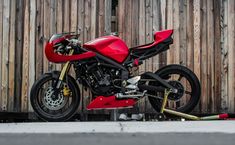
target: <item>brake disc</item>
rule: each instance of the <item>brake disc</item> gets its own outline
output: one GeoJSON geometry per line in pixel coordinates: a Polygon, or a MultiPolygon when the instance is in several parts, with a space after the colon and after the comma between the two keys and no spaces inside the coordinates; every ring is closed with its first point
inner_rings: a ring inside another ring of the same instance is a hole
{"type": "Polygon", "coordinates": [[[50,110],[58,110],[64,107],[68,100],[68,97],[64,97],[63,94],[63,92],[58,93],[58,95],[56,98],[54,95],[54,89],[52,87],[48,87],[48,88],[44,94],[43,100],[42,100],[44,105],[50,110]]]}

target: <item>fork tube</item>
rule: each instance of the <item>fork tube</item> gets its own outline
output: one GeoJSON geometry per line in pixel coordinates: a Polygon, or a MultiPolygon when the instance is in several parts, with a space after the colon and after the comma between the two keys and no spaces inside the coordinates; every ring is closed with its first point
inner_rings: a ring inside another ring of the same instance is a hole
{"type": "MultiPolygon", "coordinates": [[[[65,75],[68,71],[69,70],[71,65],[70,61],[67,61],[65,65],[64,65],[60,74],[58,83],[57,84],[56,88],[59,88],[61,83],[63,80],[65,75]]],[[[72,55],[74,51],[75,50],[70,50],[69,55],[72,55]]]]}
{"type": "Polygon", "coordinates": [[[62,69],[61,73],[60,74],[59,80],[62,81],[63,81],[65,75],[68,71],[70,69],[71,63],[69,61],[67,62],[66,63],[62,69]]]}

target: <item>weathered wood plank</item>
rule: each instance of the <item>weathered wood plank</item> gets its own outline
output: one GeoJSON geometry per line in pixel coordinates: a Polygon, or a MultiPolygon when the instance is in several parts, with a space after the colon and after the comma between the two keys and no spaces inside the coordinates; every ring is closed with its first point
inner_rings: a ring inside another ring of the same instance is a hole
{"type": "Polygon", "coordinates": [[[98,31],[98,36],[103,36],[104,34],[104,24],[105,26],[104,21],[104,11],[105,5],[104,4],[104,0],[99,0],[98,7],[98,29],[97,27],[98,31]]]}
{"type": "MultiPolygon", "coordinates": [[[[3,31],[3,20],[2,22],[3,16],[3,1],[0,1],[0,57],[1,55],[0,62],[0,69],[2,66],[2,56],[3,46],[2,48],[3,44],[2,46],[3,40],[1,39],[3,39],[2,35],[3,31]]],[[[1,79],[2,81],[2,71],[0,71],[0,87],[1,85],[0,90],[0,99],[2,103],[2,92],[1,94],[2,90],[2,86],[1,81],[2,83],[1,79]]],[[[0,112],[2,109],[2,107],[0,107],[0,112]]],[[[0,103],[1,106],[3,104],[1,103],[0,103]]]]}
{"type": "MultiPolygon", "coordinates": [[[[179,63],[182,65],[186,66],[187,62],[187,49],[186,45],[187,43],[186,34],[187,36],[186,30],[188,26],[187,25],[187,0],[179,0],[179,43],[180,41],[179,48],[179,63]]],[[[187,95],[184,95],[181,100],[180,102],[181,106],[185,104],[187,101],[187,95]]],[[[185,79],[184,79],[180,82],[185,86],[187,86],[187,83],[185,79]]],[[[187,90],[187,87],[186,88],[187,90]]]]}
{"type": "Polygon", "coordinates": [[[63,15],[64,13],[63,20],[63,32],[70,32],[70,0],[65,0],[63,4],[64,8],[62,9],[64,10],[63,15]]]}
{"type": "MultiPolygon", "coordinates": [[[[174,27],[173,22],[173,0],[168,0],[167,3],[167,11],[166,22],[167,24],[166,29],[173,29],[173,25],[174,27]]],[[[174,47],[172,46],[171,45],[170,50],[167,51],[167,64],[172,64],[174,59],[174,47]]]]}
{"type": "Polygon", "coordinates": [[[17,22],[16,25],[16,41],[15,58],[15,71],[17,75],[15,75],[15,80],[17,80],[18,81],[14,81],[15,85],[15,98],[14,103],[15,107],[15,111],[18,112],[21,110],[21,99],[22,77],[22,68],[23,50],[23,29],[24,19],[23,14],[24,16],[24,11],[23,7],[24,1],[22,0],[17,0],[16,17],[15,21],[17,22]]]}
{"type": "MultiPolygon", "coordinates": [[[[140,0],[139,3],[139,45],[141,45],[145,44],[146,41],[145,32],[146,29],[144,28],[146,27],[145,22],[146,18],[145,20],[145,2],[144,0],[140,0]]],[[[141,112],[145,112],[145,103],[146,98],[144,98],[140,100],[138,104],[139,108],[140,106],[139,111],[141,112]]],[[[139,74],[141,74],[145,72],[145,60],[142,65],[139,68],[139,74]]]]}
{"type": "MultiPolygon", "coordinates": [[[[207,89],[208,85],[207,84],[207,76],[208,72],[207,71],[208,61],[202,61],[201,64],[201,77],[202,93],[201,97],[200,108],[202,112],[206,112],[208,105],[207,107],[208,101],[207,97],[208,99],[207,89]]],[[[201,31],[203,32],[207,32],[207,25],[208,27],[207,20],[207,1],[203,1],[201,7],[202,12],[201,21],[202,19],[201,27],[201,31]]],[[[201,58],[203,60],[207,60],[208,51],[207,46],[207,37],[209,36],[202,33],[201,32],[201,36],[200,36],[202,41],[201,42],[201,49],[202,47],[201,58]]]]}
{"type": "Polygon", "coordinates": [[[125,6],[125,0],[119,0],[118,3],[119,3],[118,6],[118,12],[119,10],[118,17],[118,33],[120,38],[125,39],[124,36],[125,32],[124,28],[125,24],[125,8],[124,10],[125,6]]]}
{"type": "MultiPolygon", "coordinates": [[[[173,23],[174,27],[173,25],[174,31],[174,43],[172,47],[173,47],[173,51],[172,49],[173,53],[172,56],[174,56],[173,63],[179,64],[180,62],[180,44],[183,42],[180,42],[180,20],[179,5],[179,0],[174,0],[173,3],[173,23]]],[[[182,47],[181,49],[183,49],[182,47]]]]}
{"type": "MultiPolygon", "coordinates": [[[[43,3],[43,46],[47,45],[46,44],[47,40],[49,40],[50,34],[50,20],[49,22],[50,16],[50,0],[44,0],[43,3]]],[[[44,73],[49,71],[50,70],[49,66],[49,62],[46,57],[44,53],[43,62],[43,71],[44,73]]]]}
{"type": "Polygon", "coordinates": [[[96,38],[97,36],[97,24],[96,26],[97,22],[97,3],[98,1],[97,0],[93,0],[91,4],[91,40],[96,38]]]}
{"type": "Polygon", "coordinates": [[[229,78],[228,85],[229,107],[229,112],[234,112],[235,106],[234,107],[235,103],[235,85],[234,81],[235,81],[234,75],[235,69],[235,65],[234,61],[235,53],[234,55],[235,51],[234,49],[235,43],[235,30],[234,26],[235,20],[235,10],[234,6],[235,4],[234,0],[228,0],[228,35],[228,80],[229,78]]]}
{"type": "MultiPolygon", "coordinates": [[[[161,0],[160,3],[160,30],[165,30],[167,25],[166,20],[166,14],[167,16],[166,12],[167,12],[166,8],[166,4],[167,0],[161,0]]],[[[167,52],[165,51],[166,52],[162,52],[159,57],[159,66],[160,68],[166,65],[167,59],[167,52]]]]}
{"type": "Polygon", "coordinates": [[[3,9],[3,31],[2,38],[3,36],[2,44],[3,42],[2,48],[3,46],[2,53],[2,65],[1,69],[2,73],[2,83],[1,81],[2,89],[1,95],[2,94],[1,106],[3,111],[6,111],[8,106],[7,107],[8,103],[9,89],[9,42],[10,18],[10,1],[6,0],[4,0],[3,9]]]}
{"type": "Polygon", "coordinates": [[[139,18],[138,20],[139,12],[139,1],[133,0],[132,0],[132,4],[131,15],[131,40],[132,41],[131,44],[132,48],[133,46],[137,46],[139,43],[139,23],[138,25],[139,18]]]}
{"type": "Polygon", "coordinates": [[[90,40],[91,40],[90,34],[91,30],[91,24],[90,26],[91,22],[91,20],[90,13],[91,15],[90,11],[91,5],[91,0],[86,0],[85,3],[85,15],[84,22],[85,20],[84,25],[84,42],[86,42],[90,40]]]}
{"type": "Polygon", "coordinates": [[[219,112],[221,109],[221,103],[220,105],[221,99],[221,65],[222,67],[221,62],[221,42],[219,41],[217,41],[221,39],[221,30],[220,19],[221,15],[220,10],[221,4],[215,0],[214,1],[214,30],[215,38],[214,36],[215,41],[214,46],[214,50],[215,70],[214,68],[215,73],[214,76],[216,76],[212,79],[214,79],[214,83],[215,87],[214,86],[215,93],[214,91],[215,103],[215,108],[214,106],[215,112],[219,112]]]}
{"type": "MultiPolygon", "coordinates": [[[[28,93],[28,97],[29,97],[31,86],[32,88],[34,81],[35,83],[35,68],[36,70],[35,61],[35,43],[36,45],[35,40],[36,36],[35,34],[36,30],[35,32],[36,22],[36,0],[31,0],[30,3],[30,16],[29,33],[30,36],[29,41],[29,78],[28,93]]],[[[30,101],[28,101],[29,104],[28,111],[33,111],[30,104],[30,101]]]]}
{"type": "Polygon", "coordinates": [[[193,52],[194,43],[193,34],[194,36],[193,29],[193,0],[187,0],[187,18],[186,16],[187,22],[187,28],[186,26],[187,30],[186,29],[187,36],[186,34],[187,40],[187,67],[191,69],[192,70],[194,69],[193,58],[194,58],[193,56],[194,50],[193,52]]]}
{"type": "Polygon", "coordinates": [[[194,15],[193,19],[194,17],[194,71],[199,79],[201,77],[200,72],[200,49],[201,51],[200,44],[201,40],[200,39],[200,33],[201,35],[200,26],[200,0],[194,0],[194,6],[193,11],[194,15]]]}
{"type": "Polygon", "coordinates": [[[84,0],[79,0],[78,3],[78,32],[80,35],[80,39],[82,42],[83,44],[84,42],[84,15],[85,17],[84,13],[84,9],[85,5],[84,4],[84,0]]]}
{"type": "Polygon", "coordinates": [[[77,16],[78,12],[77,14],[78,8],[77,9],[78,5],[78,1],[76,0],[71,0],[71,6],[69,7],[71,7],[70,11],[71,9],[70,15],[71,13],[70,19],[71,23],[70,24],[70,31],[73,32],[77,32],[77,16]]]}
{"type": "Polygon", "coordinates": [[[8,108],[9,111],[14,111],[14,104],[15,100],[14,96],[15,84],[14,85],[15,79],[15,46],[16,42],[15,35],[16,37],[15,31],[16,31],[15,27],[16,23],[15,24],[16,14],[16,0],[12,0],[11,2],[10,11],[10,26],[9,49],[9,85],[8,108]]]}
{"type": "Polygon", "coordinates": [[[24,31],[23,48],[23,62],[22,79],[22,83],[21,106],[21,111],[23,112],[27,112],[28,110],[28,97],[29,77],[29,57],[30,41],[29,43],[30,37],[29,35],[30,31],[30,20],[29,16],[30,6],[29,0],[27,0],[25,1],[24,18],[24,31]]]}
{"type": "MultiPolygon", "coordinates": [[[[153,10],[152,0],[146,0],[145,6],[146,18],[146,22],[145,20],[146,25],[145,32],[146,42],[144,43],[151,43],[153,40],[153,13],[152,8],[153,10]]],[[[148,71],[152,72],[152,65],[153,61],[152,58],[150,58],[146,60],[145,68],[146,70],[144,71],[148,71]]]]}
{"type": "MultiPolygon", "coordinates": [[[[105,29],[104,27],[105,31],[105,34],[108,35],[111,33],[111,7],[112,9],[111,2],[113,2],[109,0],[105,0],[105,11],[104,9],[105,15],[105,19],[104,17],[105,23],[105,29]]],[[[93,4],[93,1],[92,2],[93,4]]]]}
{"type": "Polygon", "coordinates": [[[42,74],[43,72],[43,58],[44,54],[43,37],[43,22],[44,18],[43,13],[43,0],[37,0],[36,3],[36,25],[35,38],[36,36],[35,45],[36,45],[35,48],[36,62],[35,66],[36,68],[35,76],[37,80],[42,74]]]}
{"type": "Polygon", "coordinates": [[[57,13],[56,18],[57,16],[56,21],[57,21],[56,24],[56,32],[58,33],[62,33],[63,29],[63,10],[62,12],[63,8],[63,0],[57,0],[56,3],[57,3],[56,10],[56,15],[57,13]]]}
{"type": "Polygon", "coordinates": [[[214,101],[214,26],[213,5],[213,1],[207,1],[207,36],[208,44],[207,48],[208,50],[207,57],[208,67],[207,65],[208,75],[208,84],[207,89],[209,92],[208,97],[207,95],[208,102],[207,106],[210,112],[214,112],[215,102],[214,101]]]}
{"type": "MultiPolygon", "coordinates": [[[[153,6],[152,11],[153,9],[153,19],[152,30],[153,34],[152,35],[156,32],[160,30],[160,22],[161,20],[160,11],[161,13],[160,8],[160,0],[153,0],[152,4],[153,6]]],[[[154,73],[157,69],[158,69],[160,65],[159,64],[159,55],[155,56],[151,59],[153,60],[152,65],[152,69],[154,73]]],[[[154,38],[153,39],[154,41],[154,38]]]]}
{"type": "MultiPolygon", "coordinates": [[[[86,42],[90,40],[91,38],[91,10],[90,12],[91,6],[91,0],[86,0],[84,1],[85,5],[85,9],[84,24],[84,42],[86,42]]],[[[91,94],[90,96],[90,91],[87,87],[86,89],[83,89],[83,93],[82,94],[84,106],[83,105],[84,109],[83,107],[83,112],[87,112],[86,107],[90,102],[92,98],[91,94]]]]}
{"type": "Polygon", "coordinates": [[[221,86],[223,86],[221,90],[221,106],[222,112],[228,112],[229,101],[227,100],[229,99],[228,94],[228,26],[228,1],[226,0],[225,1],[221,1],[221,9],[222,27],[222,39],[221,37],[222,43],[222,47],[221,52],[222,50],[221,57],[222,57],[221,61],[222,65],[221,67],[222,79],[221,86]]]}

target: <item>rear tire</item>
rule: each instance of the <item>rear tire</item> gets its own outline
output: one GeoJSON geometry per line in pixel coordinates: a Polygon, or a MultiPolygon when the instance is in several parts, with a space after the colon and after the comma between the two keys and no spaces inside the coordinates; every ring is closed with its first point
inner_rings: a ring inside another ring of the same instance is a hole
{"type": "MultiPolygon", "coordinates": [[[[169,65],[162,68],[155,72],[155,74],[156,74],[165,80],[168,80],[170,75],[174,75],[176,74],[186,78],[186,81],[188,81],[191,87],[191,96],[187,103],[183,107],[174,109],[169,107],[166,107],[180,112],[189,113],[195,108],[199,101],[201,93],[201,87],[199,81],[197,77],[192,71],[185,67],[180,65],[169,65]]],[[[149,100],[152,107],[158,112],[160,112],[161,107],[162,103],[162,100],[153,97],[149,97],[149,100]]],[[[156,82],[150,82],[149,84],[152,85],[157,86],[160,85],[156,82]]],[[[182,83],[180,86],[183,86],[185,90],[186,86],[185,87],[182,83]]],[[[163,98],[163,95],[159,96],[159,97],[163,98]]],[[[150,94],[154,92],[148,92],[150,94]]],[[[183,92],[185,93],[187,91],[183,92]]],[[[184,95],[186,95],[185,94],[181,94],[184,95]]],[[[176,82],[179,80],[175,81],[176,82]]]]}
{"type": "Polygon", "coordinates": [[[59,92],[57,96],[58,96],[54,101],[52,97],[52,95],[56,96],[53,91],[56,90],[51,85],[47,85],[51,80],[53,85],[53,81],[57,81],[59,77],[60,72],[54,72],[52,73],[48,73],[44,74],[36,81],[32,87],[30,94],[30,100],[32,107],[37,115],[43,120],[46,121],[58,122],[59,121],[66,121],[69,119],[75,114],[80,103],[80,93],[79,88],[75,80],[69,75],[66,76],[66,81],[62,83],[64,84],[62,85],[67,85],[70,91],[70,92],[69,96],[64,96],[63,91],[59,89],[60,93],[59,92]]]}

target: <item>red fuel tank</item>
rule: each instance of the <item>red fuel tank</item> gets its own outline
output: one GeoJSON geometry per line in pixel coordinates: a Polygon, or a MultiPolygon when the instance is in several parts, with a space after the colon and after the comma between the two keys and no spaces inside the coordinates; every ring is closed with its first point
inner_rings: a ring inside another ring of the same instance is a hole
{"type": "Polygon", "coordinates": [[[129,50],[125,43],[118,37],[114,36],[104,36],[99,38],[98,38],[88,42],[83,45],[83,47],[89,50],[97,52],[118,62],[121,63],[126,59],[129,53],[129,50]]]}

